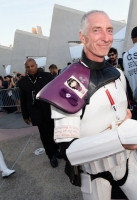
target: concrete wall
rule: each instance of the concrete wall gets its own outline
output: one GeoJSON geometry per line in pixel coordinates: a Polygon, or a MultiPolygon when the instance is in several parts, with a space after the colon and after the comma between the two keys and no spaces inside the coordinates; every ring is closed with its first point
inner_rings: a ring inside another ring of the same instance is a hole
{"type": "Polygon", "coordinates": [[[126,28],[126,32],[124,46],[124,51],[126,51],[130,49],[133,45],[131,38],[131,32],[134,27],[137,26],[137,0],[130,0],[130,3],[128,15],[128,19],[126,28]]]}
{"type": "MultiPolygon", "coordinates": [[[[78,36],[80,20],[84,14],[84,12],[55,4],[53,12],[52,21],[51,25],[50,38],[40,35],[19,30],[16,30],[14,39],[14,43],[13,48],[4,47],[0,48],[0,74],[5,75],[4,68],[1,66],[11,64],[11,74],[13,71],[24,72],[24,63],[27,57],[47,57],[46,62],[46,71],[49,71],[48,68],[50,64],[56,64],[60,68],[64,68],[68,62],[72,62],[69,46],[69,42],[79,41],[79,34],[78,36]]],[[[123,28],[126,24],[112,20],[112,23],[114,27],[114,34],[123,28]]]]}
{"type": "Polygon", "coordinates": [[[61,6],[57,5],[55,5],[54,8],[52,19],[50,34],[49,42],[48,47],[47,58],[46,67],[47,71],[50,64],[55,64],[59,67],[57,68],[62,68],[66,66],[67,64],[67,62],[71,62],[71,58],[68,41],[79,41],[79,38],[78,33],[80,20],[84,13],[84,12],[79,11],[61,6]]]}
{"type": "Polygon", "coordinates": [[[3,66],[4,64],[6,66],[11,64],[12,52],[12,48],[10,47],[8,47],[0,45],[0,76],[5,76],[6,74],[5,70],[3,66]]]}
{"type": "Polygon", "coordinates": [[[11,73],[14,71],[22,72],[26,71],[24,69],[24,63],[26,59],[27,56],[31,57],[46,57],[47,55],[48,40],[49,38],[45,36],[43,36],[36,34],[31,33],[19,30],[16,30],[15,34],[14,41],[12,56],[11,69],[11,73]]]}
{"type": "MultiPolygon", "coordinates": [[[[47,58],[46,65],[46,71],[48,71],[48,68],[50,64],[56,64],[59,68],[63,68],[68,64],[66,63],[71,62],[72,59],[70,53],[68,41],[79,41],[79,34],[78,36],[80,20],[84,14],[84,12],[73,9],[58,5],[55,4],[53,12],[49,41],[48,46],[47,58]]],[[[114,34],[120,30],[125,26],[125,23],[123,23],[112,20],[112,23],[114,27],[114,34]]]]}

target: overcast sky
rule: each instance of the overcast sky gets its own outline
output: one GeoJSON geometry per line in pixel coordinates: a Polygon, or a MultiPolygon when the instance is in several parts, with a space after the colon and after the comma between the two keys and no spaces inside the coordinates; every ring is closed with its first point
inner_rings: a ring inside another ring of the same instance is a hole
{"type": "Polygon", "coordinates": [[[13,45],[14,40],[14,36],[16,29],[22,30],[30,32],[32,27],[40,26],[42,27],[43,35],[48,36],[49,36],[52,16],[54,5],[55,4],[57,4],[71,8],[86,12],[93,9],[103,10],[109,15],[111,19],[116,20],[127,20],[130,0],[0,0],[0,44],[6,46],[13,45]]]}

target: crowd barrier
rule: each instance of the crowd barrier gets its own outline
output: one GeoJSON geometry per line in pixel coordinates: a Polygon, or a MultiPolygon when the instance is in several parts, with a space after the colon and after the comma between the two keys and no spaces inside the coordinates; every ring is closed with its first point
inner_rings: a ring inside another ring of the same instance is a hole
{"type": "Polygon", "coordinates": [[[20,97],[19,88],[17,87],[9,89],[0,89],[0,108],[5,107],[13,107],[20,106],[20,97]]]}

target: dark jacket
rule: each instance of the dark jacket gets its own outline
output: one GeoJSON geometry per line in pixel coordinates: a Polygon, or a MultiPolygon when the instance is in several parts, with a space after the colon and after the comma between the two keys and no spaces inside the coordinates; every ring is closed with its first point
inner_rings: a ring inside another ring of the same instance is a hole
{"type": "Polygon", "coordinates": [[[35,101],[33,105],[32,91],[36,90],[35,91],[35,94],[37,94],[44,86],[50,82],[53,78],[51,74],[47,72],[38,72],[36,76],[37,76],[37,80],[35,84],[33,84],[30,80],[28,76],[23,77],[22,79],[18,81],[18,84],[20,91],[21,106],[23,119],[28,119],[30,118],[32,123],[34,126],[38,126],[40,124],[42,117],[44,117],[48,120],[51,120],[51,113],[50,106],[48,103],[39,101],[35,99],[35,101]]]}
{"type": "Polygon", "coordinates": [[[7,89],[8,87],[8,81],[3,81],[2,85],[4,88],[2,89],[7,89]]]}
{"type": "MultiPolygon", "coordinates": [[[[122,58],[118,58],[118,68],[122,70],[123,71],[124,71],[123,64],[123,59],[122,58]]],[[[111,64],[111,60],[109,59],[106,60],[106,61],[111,64]]]]}

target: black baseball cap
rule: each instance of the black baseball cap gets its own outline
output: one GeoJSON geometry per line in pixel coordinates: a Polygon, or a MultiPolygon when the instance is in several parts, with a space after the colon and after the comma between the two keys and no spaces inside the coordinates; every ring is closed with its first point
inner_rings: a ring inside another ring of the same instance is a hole
{"type": "Polygon", "coordinates": [[[131,32],[131,38],[137,38],[137,26],[133,28],[131,32]]]}

